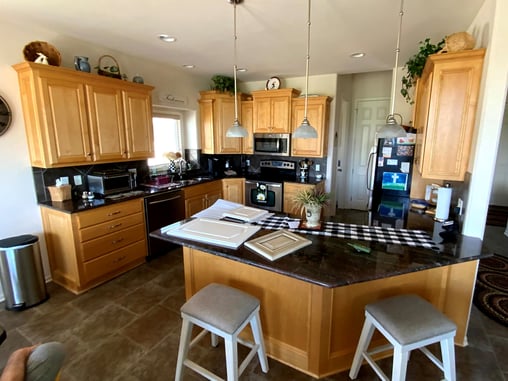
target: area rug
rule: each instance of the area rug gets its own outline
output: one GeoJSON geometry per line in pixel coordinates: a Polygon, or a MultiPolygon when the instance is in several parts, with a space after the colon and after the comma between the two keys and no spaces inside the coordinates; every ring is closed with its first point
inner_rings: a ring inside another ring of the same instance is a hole
{"type": "Polygon", "coordinates": [[[480,260],[473,302],[482,312],[492,319],[503,325],[508,327],[508,258],[504,257],[500,255],[494,254],[494,256],[480,260]]]}

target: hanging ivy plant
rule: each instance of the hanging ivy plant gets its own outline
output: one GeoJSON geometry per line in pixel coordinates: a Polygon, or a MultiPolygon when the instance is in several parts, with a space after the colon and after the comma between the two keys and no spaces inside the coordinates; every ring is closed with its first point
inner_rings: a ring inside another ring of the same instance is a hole
{"type": "Polygon", "coordinates": [[[414,102],[410,94],[410,89],[416,84],[416,80],[421,76],[428,56],[436,53],[442,49],[445,43],[445,39],[444,38],[436,44],[430,43],[430,38],[426,38],[424,41],[420,41],[420,46],[418,52],[407,61],[404,67],[406,74],[401,78],[402,84],[401,92],[407,103],[413,104],[414,102]]]}
{"type": "Polygon", "coordinates": [[[230,77],[226,76],[218,75],[214,75],[211,79],[213,83],[212,87],[211,85],[211,90],[215,90],[223,92],[228,92],[232,93],[234,90],[234,79],[230,77]]]}

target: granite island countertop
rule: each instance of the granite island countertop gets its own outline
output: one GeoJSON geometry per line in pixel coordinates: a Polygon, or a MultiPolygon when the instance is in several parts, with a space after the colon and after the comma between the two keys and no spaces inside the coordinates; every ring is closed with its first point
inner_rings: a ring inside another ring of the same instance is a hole
{"type": "MultiPolygon", "coordinates": [[[[160,230],[152,232],[151,236],[212,254],[322,286],[331,288],[395,276],[479,259],[490,255],[482,245],[482,240],[456,234],[451,238],[443,239],[435,232],[444,231],[442,226],[427,216],[412,216],[413,226],[408,223],[408,228],[423,229],[427,231],[437,245],[434,249],[395,244],[305,234],[305,237],[312,241],[311,245],[274,261],[269,260],[242,245],[235,250],[166,235],[160,230]],[[370,248],[371,253],[358,252],[347,243],[357,243],[370,248]]],[[[267,234],[274,230],[262,229],[250,238],[251,239],[267,234]]],[[[186,223],[181,221],[176,224],[186,223]]]]}

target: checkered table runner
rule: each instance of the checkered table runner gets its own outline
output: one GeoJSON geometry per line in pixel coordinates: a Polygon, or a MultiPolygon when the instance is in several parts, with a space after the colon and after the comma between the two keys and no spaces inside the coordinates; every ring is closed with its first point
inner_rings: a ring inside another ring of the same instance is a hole
{"type": "Polygon", "coordinates": [[[299,233],[351,239],[360,240],[373,241],[391,244],[399,244],[417,247],[422,247],[431,249],[437,247],[428,234],[424,231],[419,230],[399,229],[391,228],[329,222],[322,223],[322,228],[318,230],[310,229],[290,229],[287,222],[292,219],[286,217],[272,216],[255,224],[266,229],[276,230],[282,228],[299,233]]]}

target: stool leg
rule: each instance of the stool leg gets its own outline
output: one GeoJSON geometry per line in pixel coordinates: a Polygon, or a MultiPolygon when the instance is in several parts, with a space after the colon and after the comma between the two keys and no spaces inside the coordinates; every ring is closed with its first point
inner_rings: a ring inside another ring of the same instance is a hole
{"type": "Polygon", "coordinates": [[[363,353],[367,350],[374,332],[375,328],[371,321],[369,317],[366,317],[362,330],[358,345],[355,354],[349,374],[350,379],[356,379],[363,360],[363,353]]]}
{"type": "Polygon", "coordinates": [[[446,381],[456,381],[455,359],[454,344],[454,339],[455,338],[451,337],[440,342],[442,356],[442,360],[444,371],[446,381]]]}
{"type": "Polygon", "coordinates": [[[178,354],[176,370],[175,375],[175,381],[182,381],[184,362],[187,357],[192,332],[193,324],[184,318],[182,321],[182,324],[180,340],[178,354]]]}
{"type": "Polygon", "coordinates": [[[392,377],[392,381],[404,381],[406,377],[407,365],[408,360],[409,356],[409,352],[402,349],[399,345],[395,345],[394,348],[393,362],[392,377]]]}
{"type": "Polygon", "coordinates": [[[259,313],[256,313],[250,322],[254,338],[255,343],[259,345],[258,351],[257,351],[260,364],[263,372],[267,373],[269,369],[265,348],[264,343],[261,324],[260,320],[259,313]]]}
{"type": "Polygon", "coordinates": [[[236,337],[226,336],[224,338],[226,357],[227,381],[238,381],[238,360],[237,341],[236,337]]]}

